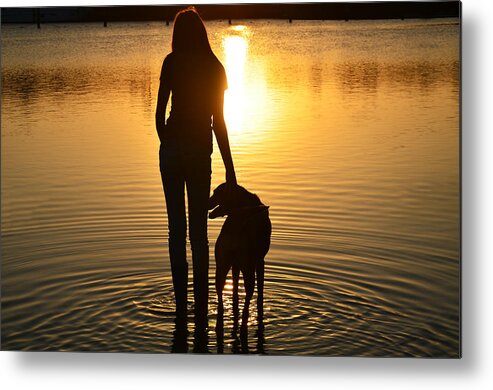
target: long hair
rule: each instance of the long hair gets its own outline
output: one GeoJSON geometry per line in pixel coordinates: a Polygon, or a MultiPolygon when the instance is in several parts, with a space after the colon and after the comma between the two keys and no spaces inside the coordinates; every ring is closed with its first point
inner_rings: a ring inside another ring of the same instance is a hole
{"type": "Polygon", "coordinates": [[[175,17],[174,22],[172,41],[172,51],[177,53],[190,54],[210,54],[212,51],[208,38],[205,26],[194,6],[185,9],[177,13],[175,17]]]}

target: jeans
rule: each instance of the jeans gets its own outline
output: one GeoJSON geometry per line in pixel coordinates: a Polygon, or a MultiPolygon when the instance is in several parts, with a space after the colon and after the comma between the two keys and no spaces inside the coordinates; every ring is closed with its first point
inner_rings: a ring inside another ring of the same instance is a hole
{"type": "Polygon", "coordinates": [[[208,308],[208,283],[209,251],[207,231],[208,209],[208,203],[210,194],[211,172],[211,158],[208,151],[202,152],[188,150],[177,142],[171,140],[160,145],[160,168],[167,208],[169,237],[168,242],[177,313],[181,311],[186,313],[187,301],[188,267],[186,251],[186,236],[187,224],[185,204],[185,185],[188,199],[188,213],[189,235],[192,253],[193,271],[193,284],[196,321],[201,319],[206,321],[208,308]]]}

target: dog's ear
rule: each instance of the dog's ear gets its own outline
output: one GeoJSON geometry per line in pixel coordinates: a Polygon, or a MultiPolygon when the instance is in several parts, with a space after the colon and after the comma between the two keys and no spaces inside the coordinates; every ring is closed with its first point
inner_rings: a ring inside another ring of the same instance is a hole
{"type": "Polygon", "coordinates": [[[209,199],[208,208],[210,210],[222,203],[224,202],[224,191],[226,187],[225,183],[220,184],[216,189],[215,188],[212,195],[209,199]]]}
{"type": "Polygon", "coordinates": [[[225,207],[222,205],[220,205],[217,207],[209,213],[209,219],[214,219],[220,217],[226,216],[227,215],[227,211],[225,207]]]}

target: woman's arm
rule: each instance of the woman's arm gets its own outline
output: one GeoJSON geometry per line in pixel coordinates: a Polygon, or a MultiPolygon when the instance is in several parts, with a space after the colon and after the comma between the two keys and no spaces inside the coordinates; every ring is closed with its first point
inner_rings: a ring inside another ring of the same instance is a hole
{"type": "Polygon", "coordinates": [[[215,109],[213,113],[213,128],[220,151],[224,164],[226,172],[226,182],[235,185],[237,184],[236,177],[229,142],[227,130],[224,118],[223,108],[224,102],[224,93],[220,93],[218,96],[217,102],[215,102],[215,109]]]}
{"type": "Polygon", "coordinates": [[[164,134],[165,125],[166,121],[165,114],[166,116],[166,107],[169,99],[170,93],[170,89],[167,83],[166,83],[161,80],[160,86],[158,91],[157,104],[155,117],[156,129],[159,137],[161,141],[164,134]]]}

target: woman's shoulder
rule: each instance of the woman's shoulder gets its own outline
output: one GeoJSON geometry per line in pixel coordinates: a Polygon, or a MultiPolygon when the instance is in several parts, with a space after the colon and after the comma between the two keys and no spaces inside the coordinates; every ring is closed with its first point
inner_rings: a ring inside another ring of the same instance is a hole
{"type": "Polygon", "coordinates": [[[170,74],[172,68],[174,68],[175,58],[174,52],[170,52],[170,53],[166,55],[163,61],[161,69],[161,74],[160,78],[163,79],[164,77],[165,76],[170,74]]]}
{"type": "Polygon", "coordinates": [[[220,60],[214,55],[213,55],[211,59],[211,63],[212,65],[210,77],[218,85],[221,90],[225,90],[228,86],[225,68],[224,67],[220,60]]]}
{"type": "Polygon", "coordinates": [[[216,55],[213,55],[212,57],[213,65],[220,71],[224,71],[224,67],[223,65],[216,55]]]}
{"type": "Polygon", "coordinates": [[[226,73],[223,65],[219,59],[214,55],[213,55],[210,61],[212,73],[216,75],[220,78],[224,78],[226,73]]]}
{"type": "Polygon", "coordinates": [[[170,63],[174,61],[175,59],[175,54],[173,52],[169,52],[171,53],[168,53],[165,57],[163,61],[163,65],[165,63],[170,63]]]}

